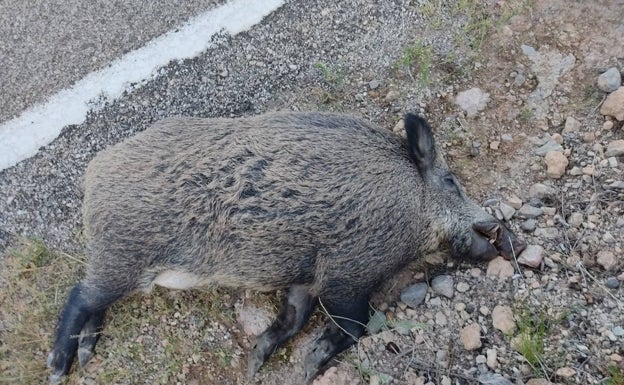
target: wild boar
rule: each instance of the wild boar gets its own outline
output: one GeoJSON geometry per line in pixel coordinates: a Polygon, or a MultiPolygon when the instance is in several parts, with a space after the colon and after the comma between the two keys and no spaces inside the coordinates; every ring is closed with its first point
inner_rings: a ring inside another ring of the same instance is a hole
{"type": "Polygon", "coordinates": [[[89,361],[102,328],[106,309],[115,301],[137,290],[148,290],[155,284],[180,290],[206,284],[266,291],[284,289],[288,293],[274,323],[258,337],[248,357],[248,373],[252,377],[274,350],[302,329],[319,301],[332,319],[305,359],[305,370],[309,379],[333,357],[362,337],[369,315],[369,295],[380,283],[409,263],[434,250],[446,247],[453,257],[485,261],[500,253],[508,257],[526,246],[501,223],[469,199],[437,150],[431,129],[424,119],[411,113],[404,118],[407,140],[358,118],[328,113],[276,113],[248,118],[234,119],[175,118],[161,121],[145,131],[96,155],[86,170],[83,215],[89,262],[84,279],[73,288],[59,319],[54,346],[47,359],[53,383],[69,372],[76,354],[81,367],[89,361]]]}

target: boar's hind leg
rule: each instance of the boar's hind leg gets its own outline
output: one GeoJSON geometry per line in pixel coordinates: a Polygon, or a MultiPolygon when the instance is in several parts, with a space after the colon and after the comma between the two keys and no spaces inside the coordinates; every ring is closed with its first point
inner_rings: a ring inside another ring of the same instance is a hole
{"type": "Polygon", "coordinates": [[[270,327],[257,338],[249,355],[248,362],[248,372],[249,378],[252,378],[261,366],[272,353],[282,344],[301,330],[308,320],[316,304],[316,298],[309,293],[309,287],[303,286],[293,286],[289,290],[277,318],[270,327]]]}
{"type": "Polygon", "coordinates": [[[313,348],[307,356],[305,360],[305,367],[306,379],[309,380],[332,358],[356,342],[363,334],[369,317],[368,298],[342,298],[338,300],[330,299],[321,297],[321,303],[331,319],[328,320],[329,324],[320,338],[315,343],[313,348]]]}
{"type": "Polygon", "coordinates": [[[68,374],[78,347],[80,347],[78,353],[80,366],[84,365],[92,355],[94,347],[102,327],[105,311],[120,296],[98,295],[89,290],[81,284],[77,284],[72,290],[58,322],[54,346],[48,356],[47,365],[51,369],[50,382],[55,383],[60,381],[62,377],[68,374]]]}

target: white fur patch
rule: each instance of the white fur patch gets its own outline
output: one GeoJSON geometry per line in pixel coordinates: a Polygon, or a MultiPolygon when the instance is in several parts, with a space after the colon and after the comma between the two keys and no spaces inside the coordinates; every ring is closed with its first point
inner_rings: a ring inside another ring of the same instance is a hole
{"type": "Polygon", "coordinates": [[[153,284],[172,289],[176,289],[183,290],[206,285],[207,283],[206,277],[202,277],[198,275],[188,272],[172,270],[162,271],[154,280],[153,284]]]}

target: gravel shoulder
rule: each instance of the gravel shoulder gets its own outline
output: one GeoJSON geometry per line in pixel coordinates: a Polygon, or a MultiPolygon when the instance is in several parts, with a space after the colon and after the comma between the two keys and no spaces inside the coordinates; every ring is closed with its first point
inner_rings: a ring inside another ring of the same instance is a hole
{"type": "MultiPolygon", "coordinates": [[[[386,283],[370,302],[375,314],[370,333],[319,378],[315,384],[622,384],[624,347],[624,262],[624,139],[621,71],[624,67],[624,16],[621,2],[512,1],[502,2],[463,1],[451,6],[436,2],[350,0],[345,2],[291,1],[245,34],[215,37],[215,48],[194,59],[168,65],[157,78],[89,116],[83,125],[66,127],[60,137],[34,157],[0,173],[0,246],[7,272],[22,268],[15,261],[20,236],[39,239],[54,253],[81,258],[81,178],[87,163],[98,151],[146,128],[151,123],[168,116],[246,116],[274,110],[330,110],[358,114],[402,136],[401,116],[408,111],[421,112],[435,126],[437,139],[470,195],[526,239],[532,250],[511,261],[499,259],[479,266],[432,256],[386,283]]],[[[113,307],[94,362],[69,379],[74,384],[117,383],[246,384],[246,356],[255,332],[273,316],[279,296],[221,290],[182,292],[159,290],[149,296],[135,296],[113,307]]],[[[46,293],[59,290],[37,324],[35,336],[42,341],[25,352],[43,363],[56,311],[80,263],[64,271],[73,273],[59,286],[25,273],[0,276],[0,305],[27,303],[34,293],[7,290],[11,283],[37,281],[46,293]]],[[[277,352],[257,380],[264,384],[301,384],[301,360],[324,318],[318,312],[303,333],[277,352]]],[[[19,327],[17,311],[3,310],[0,337],[7,336],[19,327]]],[[[12,368],[19,356],[0,342],[0,369],[12,368]]],[[[40,366],[32,383],[39,383],[45,374],[40,366]]],[[[55,270],[53,257],[40,270],[55,270]]]]}

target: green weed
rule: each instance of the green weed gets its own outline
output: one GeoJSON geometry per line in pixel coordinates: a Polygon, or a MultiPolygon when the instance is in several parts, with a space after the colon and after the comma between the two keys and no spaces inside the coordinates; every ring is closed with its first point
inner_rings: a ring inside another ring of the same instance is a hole
{"type": "Polygon", "coordinates": [[[534,115],[533,111],[528,107],[524,106],[521,110],[519,115],[518,116],[518,120],[523,123],[527,123],[533,119],[534,115]]]}
{"type": "Polygon", "coordinates": [[[612,364],[607,367],[608,376],[605,380],[605,385],[624,385],[624,370],[621,368],[613,364],[612,364]]]}
{"type": "Polygon", "coordinates": [[[334,104],[340,101],[342,97],[342,95],[346,81],[346,72],[344,66],[340,65],[327,65],[321,62],[314,64],[314,67],[319,70],[324,80],[325,86],[325,90],[321,96],[321,100],[323,104],[334,104]]]}
{"type": "Polygon", "coordinates": [[[514,347],[523,357],[526,361],[534,370],[537,374],[543,374],[544,360],[544,352],[545,342],[549,329],[550,321],[546,314],[542,311],[537,314],[531,313],[528,309],[524,309],[520,314],[517,321],[519,331],[514,343],[514,347]]]}
{"type": "Polygon", "coordinates": [[[415,71],[422,86],[425,87],[430,83],[430,78],[432,62],[432,52],[431,48],[420,41],[415,41],[414,43],[404,48],[404,53],[401,59],[394,66],[395,70],[401,69],[406,72],[413,80],[415,71]]]}

